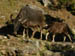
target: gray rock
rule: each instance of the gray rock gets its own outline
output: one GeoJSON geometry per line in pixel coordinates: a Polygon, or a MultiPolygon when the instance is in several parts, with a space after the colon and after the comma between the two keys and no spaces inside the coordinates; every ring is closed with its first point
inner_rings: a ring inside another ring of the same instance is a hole
{"type": "Polygon", "coordinates": [[[45,7],[50,6],[48,5],[52,5],[51,4],[50,0],[42,0],[43,3],[45,7]]]}

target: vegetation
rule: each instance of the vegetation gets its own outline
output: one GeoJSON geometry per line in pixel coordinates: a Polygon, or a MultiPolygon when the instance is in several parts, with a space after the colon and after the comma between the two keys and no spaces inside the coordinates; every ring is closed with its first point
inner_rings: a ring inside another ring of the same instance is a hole
{"type": "Polygon", "coordinates": [[[58,4],[54,6],[53,4],[51,7],[51,8],[55,10],[56,9],[60,9],[65,8],[69,10],[69,11],[75,15],[75,0],[58,0],[57,2],[58,4]]]}
{"type": "MultiPolygon", "coordinates": [[[[46,12],[47,12],[50,17],[47,19],[51,19],[52,18],[53,20],[57,18],[55,17],[61,18],[59,19],[64,19],[64,22],[68,22],[66,23],[70,26],[72,25],[74,28],[75,24],[75,18],[74,20],[75,16],[75,0],[58,0],[59,3],[58,3],[55,7],[53,3],[51,8],[53,8],[52,10],[43,6],[44,5],[40,5],[42,4],[36,0],[0,0],[0,56],[14,56],[14,54],[17,56],[58,56],[60,55],[56,55],[57,52],[61,54],[60,56],[62,55],[63,53],[63,56],[75,56],[75,41],[74,43],[66,42],[65,43],[61,41],[62,42],[51,42],[52,38],[50,38],[52,36],[49,36],[50,39],[51,40],[47,39],[49,40],[42,39],[44,40],[40,40],[38,36],[35,37],[34,35],[35,38],[31,39],[32,38],[23,39],[22,36],[22,32],[20,32],[17,36],[15,36],[9,32],[13,31],[11,26],[5,23],[8,22],[10,24],[12,24],[10,20],[10,15],[13,14],[15,15],[13,17],[14,19],[21,8],[23,6],[26,4],[33,4],[40,7],[41,8],[46,12]],[[72,18],[68,19],[70,15],[70,17],[72,18]],[[65,9],[65,13],[64,11],[65,9]],[[60,10],[60,14],[59,12],[60,10]],[[54,9],[56,10],[53,10],[54,9]],[[69,13],[70,12],[72,13],[69,13]],[[20,34],[21,33],[21,36],[20,34]],[[9,36],[6,36],[7,35],[9,36]]],[[[40,33],[36,33],[35,35],[40,35],[40,33]]],[[[75,40],[75,35],[74,37],[74,42],[75,40]]],[[[43,36],[45,39],[44,33],[43,36]]],[[[48,31],[43,32],[45,33],[48,31]]],[[[58,40],[56,39],[55,39],[56,41],[58,40]]],[[[65,40],[68,41],[68,39],[65,40]]]]}
{"type": "Polygon", "coordinates": [[[61,7],[64,7],[68,9],[71,13],[75,13],[75,0],[59,0],[59,5],[61,5],[61,7]]]}

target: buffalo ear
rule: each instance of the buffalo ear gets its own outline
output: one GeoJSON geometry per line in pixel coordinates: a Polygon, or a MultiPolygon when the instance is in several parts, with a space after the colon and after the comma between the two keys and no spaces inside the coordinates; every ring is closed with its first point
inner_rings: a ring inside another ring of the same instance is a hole
{"type": "Polygon", "coordinates": [[[10,16],[11,21],[13,21],[13,17],[12,19],[13,15],[12,13],[10,16]]]}

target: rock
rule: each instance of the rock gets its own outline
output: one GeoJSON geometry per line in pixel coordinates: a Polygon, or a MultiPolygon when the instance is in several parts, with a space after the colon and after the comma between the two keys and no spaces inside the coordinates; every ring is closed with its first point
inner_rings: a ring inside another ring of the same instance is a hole
{"type": "Polygon", "coordinates": [[[43,54],[43,56],[53,56],[53,52],[51,51],[46,50],[43,54]]]}
{"type": "Polygon", "coordinates": [[[72,32],[75,34],[75,28],[71,30],[73,31],[72,32]]]}
{"type": "Polygon", "coordinates": [[[6,17],[4,16],[0,16],[0,19],[4,19],[4,21],[6,17]]]}
{"type": "Polygon", "coordinates": [[[0,52],[1,54],[0,55],[6,55],[6,50],[1,50],[0,52]]]}
{"type": "Polygon", "coordinates": [[[38,51],[36,48],[37,47],[30,46],[28,46],[24,48],[23,51],[25,54],[32,55],[37,55],[38,51]]]}
{"type": "Polygon", "coordinates": [[[51,3],[49,0],[42,0],[42,1],[44,5],[44,7],[46,7],[52,4],[51,3]]]}
{"type": "Polygon", "coordinates": [[[53,56],[62,56],[60,52],[56,52],[56,54],[55,52],[53,56]]]}
{"type": "Polygon", "coordinates": [[[7,36],[4,36],[0,35],[0,39],[7,39],[7,36]]]}

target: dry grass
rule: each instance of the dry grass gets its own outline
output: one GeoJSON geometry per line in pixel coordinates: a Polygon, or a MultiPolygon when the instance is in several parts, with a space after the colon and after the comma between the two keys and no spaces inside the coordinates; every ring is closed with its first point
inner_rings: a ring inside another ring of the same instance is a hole
{"type": "MultiPolygon", "coordinates": [[[[39,2],[36,2],[36,0],[0,0],[0,27],[1,25],[5,24],[6,21],[10,20],[10,14],[14,13],[14,15],[17,15],[15,13],[18,13],[21,7],[24,6],[25,4],[34,4],[42,8],[48,13],[49,13],[49,15],[53,16],[53,17],[59,17],[60,18],[66,19],[66,21],[69,25],[75,26],[75,20],[74,20],[75,16],[72,15],[67,11],[65,9],[64,10],[59,10],[59,11],[53,11],[49,9],[42,6],[39,2]],[[71,18],[70,19],[68,19],[68,16],[71,16],[71,18]],[[74,23],[72,24],[72,23],[74,23]],[[65,12],[64,12],[65,11],[65,12]]],[[[14,38],[14,37],[11,37],[11,39],[0,39],[0,48],[1,48],[2,52],[5,50],[9,49],[10,47],[12,49],[11,47],[16,48],[16,47],[20,49],[22,49],[22,47],[24,47],[28,45],[31,46],[31,43],[34,42],[32,45],[34,45],[35,44],[35,41],[38,41],[38,39],[37,40],[33,40],[30,44],[25,43],[25,41],[23,41],[22,36],[19,36],[19,38],[14,38]],[[4,50],[2,50],[3,48],[4,50]],[[20,38],[21,37],[21,38],[20,38]],[[8,48],[7,48],[8,47],[8,48]]],[[[44,43],[45,44],[45,42],[44,41],[41,41],[42,43],[41,44],[44,43]]],[[[50,42],[46,41],[46,43],[50,43],[50,42]]],[[[74,44],[74,49],[75,49],[75,44],[74,44]]],[[[0,56],[1,56],[1,51],[0,51],[0,56]]],[[[3,36],[2,36],[3,37],[3,36]]],[[[1,38],[1,37],[0,37],[1,38]]],[[[44,47],[44,46],[43,46],[44,47]]],[[[42,48],[41,48],[42,49],[42,48]]]]}

